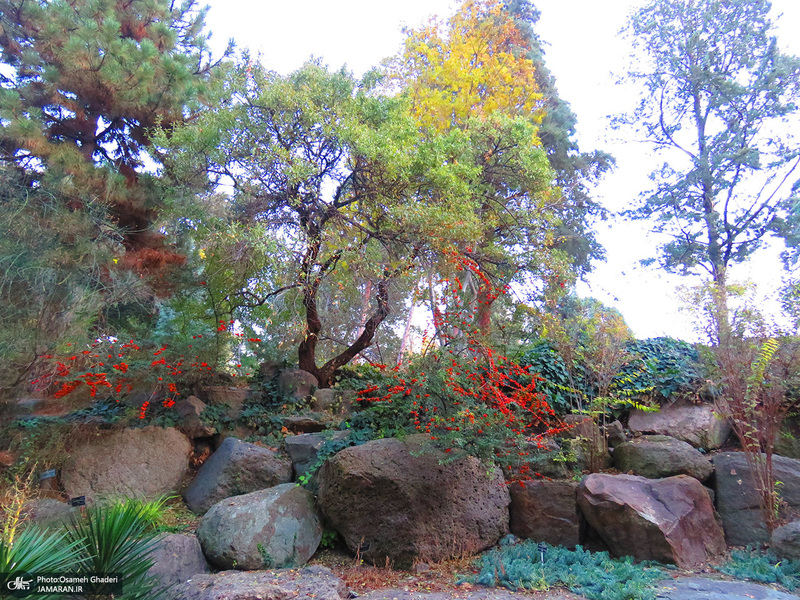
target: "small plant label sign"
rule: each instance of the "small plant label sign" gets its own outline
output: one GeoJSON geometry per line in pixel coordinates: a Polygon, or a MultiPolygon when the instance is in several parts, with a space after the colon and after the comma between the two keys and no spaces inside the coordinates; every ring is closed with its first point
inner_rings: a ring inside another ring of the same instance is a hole
{"type": "Polygon", "coordinates": [[[50,469],[41,473],[40,478],[40,480],[44,480],[48,479],[55,478],[57,474],[56,469],[50,469]]]}
{"type": "Polygon", "coordinates": [[[79,496],[70,499],[69,504],[74,507],[82,506],[86,506],[86,501],[85,496],[79,496]]]}

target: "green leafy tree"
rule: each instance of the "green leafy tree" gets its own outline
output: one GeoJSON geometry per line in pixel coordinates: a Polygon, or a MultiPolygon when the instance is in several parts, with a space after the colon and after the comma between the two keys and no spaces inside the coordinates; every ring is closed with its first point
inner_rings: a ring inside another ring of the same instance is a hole
{"type": "Polygon", "coordinates": [[[30,186],[22,173],[10,166],[0,164],[0,229],[3,233],[0,237],[0,399],[8,396],[42,367],[42,359],[60,345],[68,342],[82,343],[105,309],[136,293],[137,281],[113,270],[113,257],[122,251],[122,237],[102,209],[78,211],[70,211],[47,188],[30,186]]]}
{"type": "Polygon", "coordinates": [[[268,304],[293,304],[299,308],[298,366],[314,374],[323,388],[331,384],[334,372],[372,345],[377,328],[390,316],[392,286],[429,254],[447,245],[447,240],[432,237],[432,231],[449,231],[445,224],[460,222],[464,227],[447,233],[452,237],[473,234],[477,229],[476,217],[465,208],[466,184],[475,168],[471,158],[449,164],[445,157],[469,153],[465,138],[437,139],[435,144],[421,144],[412,120],[406,117],[401,99],[376,95],[368,79],[360,84],[345,72],[332,73],[314,63],[285,78],[277,75],[246,59],[228,75],[227,96],[218,109],[204,113],[193,123],[158,142],[170,149],[169,169],[179,181],[197,181],[198,172],[209,176],[205,194],[230,189],[228,204],[239,223],[264,226],[275,250],[268,271],[274,276],[266,287],[254,280],[230,294],[239,294],[239,307],[251,308],[268,304]],[[337,301],[337,289],[364,290],[369,284],[373,292],[356,294],[367,300],[356,303],[362,317],[355,332],[333,329],[328,318],[337,301]]]}
{"type": "Polygon", "coordinates": [[[48,1],[2,0],[0,4],[0,174],[3,185],[0,214],[4,234],[0,243],[0,294],[2,298],[0,340],[3,388],[7,391],[25,379],[41,357],[66,340],[79,343],[107,332],[117,334],[132,315],[152,320],[157,298],[173,291],[175,279],[170,273],[183,265],[185,257],[167,244],[157,223],[167,192],[153,173],[158,158],[151,148],[150,131],[157,123],[167,128],[183,120],[190,109],[200,101],[211,73],[201,12],[191,0],[178,6],[165,0],[134,0],[122,3],[99,0],[48,1]]]}
{"type": "Polygon", "coordinates": [[[0,47],[3,70],[0,79],[0,159],[21,169],[34,186],[46,181],[52,193],[72,211],[91,211],[102,206],[122,231],[125,252],[120,264],[147,274],[184,261],[182,257],[167,247],[155,224],[162,194],[147,168],[157,158],[148,150],[151,129],[158,124],[168,127],[183,120],[188,105],[198,100],[211,69],[203,26],[204,11],[198,11],[193,0],[177,4],[163,0],[134,0],[126,2],[91,0],[31,2],[24,0],[0,1],[0,47]]]}
{"type": "Polygon", "coordinates": [[[769,17],[770,3],[766,0],[654,0],[633,14],[627,26],[640,58],[628,77],[644,86],[642,97],[636,111],[619,119],[620,124],[634,125],[669,160],[651,176],[655,186],[628,215],[653,222],[654,229],[672,238],[660,247],[660,264],[669,271],[686,273],[705,272],[716,288],[717,340],[722,342],[730,334],[726,288],[729,266],[745,261],[760,246],[771,231],[786,238],[791,232],[786,219],[791,217],[792,184],[800,164],[799,150],[785,134],[788,123],[796,123],[800,59],[781,53],[769,17]]]}
{"type": "MultiPolygon", "coordinates": [[[[466,239],[456,250],[462,260],[448,260],[432,264],[433,270],[447,278],[455,276],[453,267],[470,261],[476,268],[463,272],[462,292],[454,302],[470,304],[475,310],[468,324],[477,328],[486,340],[492,331],[492,309],[502,290],[513,280],[562,280],[568,277],[569,259],[556,240],[561,220],[562,198],[552,189],[553,173],[539,138],[539,128],[544,116],[542,94],[537,84],[535,63],[528,57],[532,45],[499,0],[466,0],[446,22],[435,22],[408,33],[402,53],[387,64],[391,81],[400,85],[423,136],[431,140],[438,136],[467,137],[477,171],[468,181],[471,205],[481,229],[476,237],[466,239]]],[[[439,308],[440,301],[429,283],[431,309],[438,328],[442,322],[435,313],[452,311],[452,307],[439,308]]],[[[453,332],[437,330],[438,338],[454,340],[453,332]]]]}

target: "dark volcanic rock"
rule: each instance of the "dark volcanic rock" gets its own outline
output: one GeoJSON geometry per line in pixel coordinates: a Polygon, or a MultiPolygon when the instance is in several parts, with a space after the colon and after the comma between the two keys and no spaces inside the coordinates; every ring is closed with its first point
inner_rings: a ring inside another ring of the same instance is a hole
{"type": "Polygon", "coordinates": [[[212,506],[203,518],[197,532],[203,551],[210,563],[219,568],[230,569],[252,570],[301,566],[314,554],[321,540],[322,530],[311,493],[295,484],[287,483],[267,489],[229,498],[212,506]]]}
{"type": "Polygon", "coordinates": [[[527,538],[557,546],[572,548],[581,543],[581,520],[576,497],[578,483],[570,481],[525,481],[524,485],[512,484],[509,489],[511,498],[510,511],[510,532],[522,538],[527,538]]]}
{"type": "Polygon", "coordinates": [[[329,522],[342,536],[350,549],[359,552],[365,558],[382,564],[387,557],[400,567],[408,566],[415,560],[436,561],[466,552],[476,552],[491,546],[508,532],[508,516],[509,494],[499,469],[489,467],[473,457],[464,457],[439,464],[450,456],[430,447],[425,436],[415,435],[404,440],[384,439],[345,449],[327,461],[321,469],[318,504],[329,522]]]}
{"type": "Polygon", "coordinates": [[[684,474],[695,478],[702,482],[706,481],[714,470],[710,461],[699,451],[688,443],[668,436],[653,435],[639,437],[618,446],[614,453],[614,460],[616,468],[620,471],[651,478],[661,478],[684,474]]]}
{"type": "MultiPolygon", "coordinates": [[[[716,470],[712,479],[716,497],[716,506],[724,527],[727,543],[734,546],[742,546],[767,542],[768,536],[760,507],[755,480],[743,452],[727,452],[715,455],[712,460],[716,470]]],[[[782,482],[780,489],[780,498],[792,509],[800,508],[800,460],[775,455],[773,459],[773,470],[775,479],[782,482]]]]}
{"type": "Polygon", "coordinates": [[[150,557],[154,565],[148,570],[148,575],[156,577],[159,581],[158,589],[165,589],[184,582],[199,574],[209,573],[209,568],[202,551],[201,546],[196,536],[183,534],[170,534],[160,537],[150,557]]]}
{"type": "Polygon", "coordinates": [[[198,514],[202,514],[214,504],[226,498],[267,488],[291,481],[292,475],[292,465],[289,459],[267,448],[248,443],[235,438],[226,438],[221,445],[200,468],[184,495],[188,508],[198,514]]]}
{"type": "Polygon", "coordinates": [[[731,431],[731,424],[729,419],[719,418],[712,404],[696,404],[679,402],[669,405],[663,406],[660,411],[655,412],[633,409],[629,418],[628,425],[631,432],[638,433],[647,433],[667,435],[689,443],[695,447],[707,450],[721,447],[727,439],[731,431]]]}

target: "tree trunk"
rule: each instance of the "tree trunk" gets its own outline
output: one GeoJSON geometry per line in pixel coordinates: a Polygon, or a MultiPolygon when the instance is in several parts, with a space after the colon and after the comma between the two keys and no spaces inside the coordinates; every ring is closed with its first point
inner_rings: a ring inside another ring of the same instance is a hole
{"type": "Polygon", "coordinates": [[[304,293],[304,303],[307,325],[306,334],[298,349],[299,368],[311,373],[318,379],[318,387],[327,388],[331,386],[336,370],[347,364],[357,355],[371,344],[378,326],[390,313],[388,305],[388,281],[380,281],[378,287],[376,299],[378,305],[375,311],[365,323],[362,332],[355,341],[342,352],[320,367],[317,367],[315,352],[319,334],[322,328],[322,324],[317,311],[316,294],[318,286],[313,286],[304,293]]]}
{"type": "Polygon", "coordinates": [[[486,282],[482,281],[479,288],[476,298],[478,304],[476,318],[479,333],[484,338],[489,336],[491,332],[491,308],[493,303],[497,296],[492,293],[492,289],[486,282]]]}
{"type": "Polygon", "coordinates": [[[401,344],[398,355],[397,362],[398,367],[402,365],[405,353],[409,343],[409,340],[416,298],[412,296],[412,303],[407,317],[401,344]]]}
{"type": "Polygon", "coordinates": [[[367,319],[372,293],[372,280],[367,280],[364,292],[362,296],[362,308],[359,320],[359,327],[356,336],[360,336],[364,330],[364,325],[367,319]]]}
{"type": "Polygon", "coordinates": [[[723,267],[716,275],[711,292],[712,292],[713,317],[714,332],[717,337],[716,342],[718,346],[724,346],[731,343],[731,336],[732,334],[730,320],[728,300],[728,294],[726,278],[726,273],[723,267]]]}

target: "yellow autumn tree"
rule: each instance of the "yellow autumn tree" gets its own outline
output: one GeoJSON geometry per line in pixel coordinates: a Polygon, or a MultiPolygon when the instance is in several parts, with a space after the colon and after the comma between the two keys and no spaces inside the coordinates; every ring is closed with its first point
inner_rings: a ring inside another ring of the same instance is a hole
{"type": "Polygon", "coordinates": [[[536,83],[534,63],[527,57],[530,45],[499,0],[468,0],[446,23],[433,19],[426,27],[408,31],[403,53],[391,63],[393,80],[400,82],[412,100],[412,112],[422,126],[441,131],[466,126],[470,118],[484,119],[497,113],[528,118],[539,124],[543,116],[543,98],[536,83]]]}
{"type": "MultiPolygon", "coordinates": [[[[567,269],[567,258],[554,248],[553,228],[557,222],[560,194],[552,193],[553,174],[538,135],[544,112],[544,99],[537,86],[535,64],[527,57],[531,50],[529,39],[520,30],[499,0],[466,0],[447,21],[433,20],[419,30],[409,30],[401,54],[388,63],[390,81],[407,96],[410,113],[425,137],[467,138],[476,175],[470,183],[469,209],[481,228],[480,235],[453,250],[477,267],[464,294],[476,306],[472,324],[486,337],[490,332],[491,307],[509,281],[523,273],[560,280],[567,269]]],[[[444,155],[448,164],[465,160],[467,156],[444,155]]]]}

